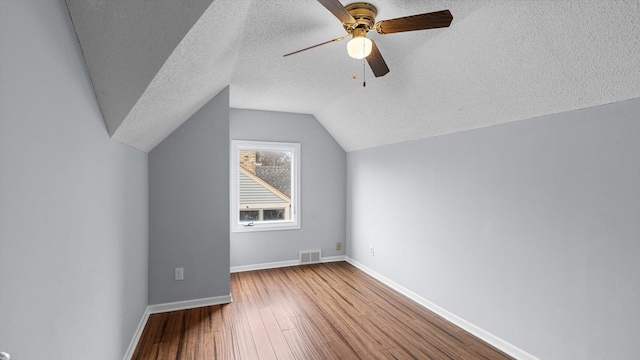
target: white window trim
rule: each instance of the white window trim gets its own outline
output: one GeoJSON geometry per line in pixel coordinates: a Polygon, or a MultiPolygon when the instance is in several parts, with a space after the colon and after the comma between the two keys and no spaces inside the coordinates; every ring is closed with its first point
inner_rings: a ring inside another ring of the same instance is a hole
{"type": "Polygon", "coordinates": [[[300,206],[300,162],[301,152],[299,143],[272,142],[262,141],[238,140],[232,140],[230,154],[230,206],[231,232],[250,232],[263,231],[286,230],[293,230],[301,228],[300,221],[301,217],[300,206]],[[239,218],[239,150],[261,150],[292,151],[292,160],[291,164],[293,181],[291,188],[291,220],[281,220],[253,223],[253,226],[247,226],[247,223],[240,223],[239,218]]]}

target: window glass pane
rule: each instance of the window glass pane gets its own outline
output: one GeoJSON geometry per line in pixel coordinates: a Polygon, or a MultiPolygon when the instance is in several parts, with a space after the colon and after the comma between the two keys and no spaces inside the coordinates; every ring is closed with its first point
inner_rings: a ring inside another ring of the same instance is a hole
{"type": "MultiPolygon", "coordinates": [[[[263,218],[250,219],[254,221],[290,220],[291,196],[292,173],[291,166],[292,153],[291,151],[239,149],[239,208],[249,208],[263,212],[263,218]]],[[[243,221],[242,211],[240,221],[243,221]]]]}
{"type": "Polygon", "coordinates": [[[283,209],[265,209],[263,212],[263,220],[265,221],[280,220],[284,220],[285,218],[285,210],[283,209]]]}
{"type": "Polygon", "coordinates": [[[258,221],[259,219],[259,210],[252,210],[246,211],[248,210],[242,210],[244,211],[240,211],[240,221],[248,222],[251,221],[258,221]]]}

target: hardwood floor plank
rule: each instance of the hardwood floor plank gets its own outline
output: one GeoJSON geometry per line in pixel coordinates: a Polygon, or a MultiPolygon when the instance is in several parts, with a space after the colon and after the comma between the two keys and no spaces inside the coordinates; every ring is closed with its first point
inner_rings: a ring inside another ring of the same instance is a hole
{"type": "Polygon", "coordinates": [[[149,359],[156,359],[159,357],[161,344],[157,343],[156,343],[151,346],[150,351],[147,355],[149,359]]]}
{"type": "Polygon", "coordinates": [[[233,303],[150,315],[132,359],[138,360],[211,359],[287,359],[423,359],[504,360],[512,358],[381,283],[367,274],[345,262],[337,262],[230,274],[233,303]]]}
{"type": "Polygon", "coordinates": [[[173,359],[172,355],[175,355],[170,353],[170,344],[168,343],[159,343],[158,346],[158,350],[157,355],[155,359],[160,360],[166,360],[173,359]]]}
{"type": "Polygon", "coordinates": [[[222,331],[216,331],[212,333],[213,337],[213,348],[212,350],[213,356],[208,357],[207,359],[232,360],[236,358],[233,354],[233,348],[231,340],[226,341],[222,331]]]}
{"type": "Polygon", "coordinates": [[[203,333],[211,333],[214,331],[214,327],[215,317],[213,313],[215,310],[214,311],[214,306],[207,306],[201,308],[201,318],[204,323],[203,333]]]}
{"type": "Polygon", "coordinates": [[[269,303],[274,316],[281,330],[291,329],[294,327],[290,320],[289,314],[286,310],[291,306],[288,300],[284,295],[280,294],[275,294],[271,296],[269,303]]]}
{"type": "Polygon", "coordinates": [[[447,356],[436,348],[430,346],[410,327],[408,322],[405,322],[400,319],[392,317],[383,317],[383,320],[376,321],[375,324],[379,329],[380,332],[387,334],[396,334],[390,338],[398,352],[403,353],[410,354],[412,358],[419,359],[443,359],[447,356]]]}
{"type": "Polygon", "coordinates": [[[275,354],[277,354],[277,359],[282,360],[293,360],[294,357],[281,329],[272,311],[268,306],[259,310],[260,317],[263,323],[275,354]]]}
{"type": "Polygon", "coordinates": [[[304,342],[298,333],[298,329],[292,328],[294,329],[287,329],[282,332],[293,355],[295,359],[303,359],[307,358],[318,359],[318,357],[314,357],[309,354],[309,350],[304,342]]]}
{"type": "Polygon", "coordinates": [[[353,348],[343,341],[336,340],[326,344],[328,351],[331,355],[332,358],[339,360],[349,360],[362,359],[366,359],[359,356],[358,355],[353,348]]]}
{"type": "Polygon", "coordinates": [[[281,285],[277,282],[277,278],[274,269],[267,269],[262,271],[258,272],[260,279],[264,284],[264,288],[268,294],[268,298],[276,294],[282,294],[283,292],[281,285]]]}
{"type": "Polygon", "coordinates": [[[234,304],[233,310],[231,310],[231,306],[228,306],[230,314],[229,318],[231,319],[231,330],[234,347],[234,355],[239,359],[257,359],[258,355],[252,333],[244,310],[243,303],[234,304]]]}
{"type": "Polygon", "coordinates": [[[258,359],[267,360],[277,359],[272,345],[263,322],[261,318],[256,304],[252,302],[242,304],[245,308],[246,314],[256,350],[258,355],[258,359]]]}
{"type": "Polygon", "coordinates": [[[203,359],[215,359],[216,355],[215,332],[206,332],[205,334],[204,332],[203,347],[203,359]]]}
{"type": "Polygon", "coordinates": [[[389,349],[383,350],[381,353],[387,358],[385,359],[394,360],[415,359],[419,358],[409,353],[405,352],[402,348],[391,348],[389,349]]]}
{"type": "Polygon", "coordinates": [[[304,338],[308,339],[314,343],[318,343],[325,344],[333,341],[337,338],[334,329],[331,327],[324,327],[305,316],[301,316],[299,317],[290,318],[296,329],[304,338]]]}
{"type": "Polygon", "coordinates": [[[331,324],[332,327],[337,330],[337,341],[344,341],[361,357],[367,359],[373,359],[382,358],[378,351],[378,344],[374,343],[367,337],[364,329],[360,328],[356,325],[355,320],[350,314],[342,313],[324,300],[320,300],[323,306],[331,309],[329,311],[334,313],[331,324]]]}
{"type": "Polygon", "coordinates": [[[168,313],[168,318],[167,320],[168,326],[165,327],[165,332],[161,341],[169,344],[168,349],[167,355],[167,359],[176,359],[182,342],[183,341],[181,337],[182,336],[183,320],[183,311],[176,311],[168,313]]]}
{"type": "MultiPolygon", "coordinates": [[[[429,335],[430,343],[454,359],[464,358],[467,359],[485,359],[488,357],[475,350],[474,345],[468,345],[468,341],[462,337],[459,336],[459,331],[450,333],[451,332],[442,331],[437,327],[428,322],[414,321],[411,322],[411,326],[420,329],[429,335]]],[[[497,352],[490,351],[484,353],[489,355],[488,359],[510,359],[512,358],[497,352]]],[[[486,343],[483,348],[487,348],[486,343]]]]}
{"type": "Polygon", "coordinates": [[[207,307],[209,309],[205,315],[209,317],[207,324],[208,326],[208,332],[217,332],[221,331],[223,326],[222,313],[222,309],[223,305],[215,305],[207,307]]]}
{"type": "Polygon", "coordinates": [[[323,346],[319,346],[319,343],[314,343],[300,334],[299,330],[294,328],[282,331],[293,354],[295,359],[331,360],[334,359],[338,360],[345,359],[351,359],[346,357],[335,357],[323,346]]]}

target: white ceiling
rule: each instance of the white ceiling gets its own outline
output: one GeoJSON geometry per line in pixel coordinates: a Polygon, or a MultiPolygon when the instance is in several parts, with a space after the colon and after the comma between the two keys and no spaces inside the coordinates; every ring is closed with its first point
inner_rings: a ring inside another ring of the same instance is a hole
{"type": "Polygon", "coordinates": [[[425,1],[371,0],[378,9],[378,20],[448,9],[455,17],[450,28],[383,35],[370,32],[391,70],[385,77],[375,78],[367,65],[365,71],[367,86],[363,88],[363,63],[347,57],[345,40],[284,58],[284,54],[344,35],[340,22],[316,0],[249,1],[241,0],[146,1],[142,0],[66,0],[111,138],[148,152],[226,86],[230,85],[231,107],[313,114],[346,151],[417,139],[640,97],[640,0],[535,1],[513,0],[439,0],[425,1]],[[351,78],[355,68],[359,78],[351,78]]]}

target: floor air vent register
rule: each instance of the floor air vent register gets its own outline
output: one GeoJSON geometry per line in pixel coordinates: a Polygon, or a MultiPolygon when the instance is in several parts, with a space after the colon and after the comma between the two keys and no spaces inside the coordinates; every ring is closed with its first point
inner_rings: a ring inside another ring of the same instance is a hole
{"type": "Polygon", "coordinates": [[[299,256],[300,264],[305,264],[320,263],[321,255],[321,250],[308,250],[304,251],[300,251],[299,256]]]}

